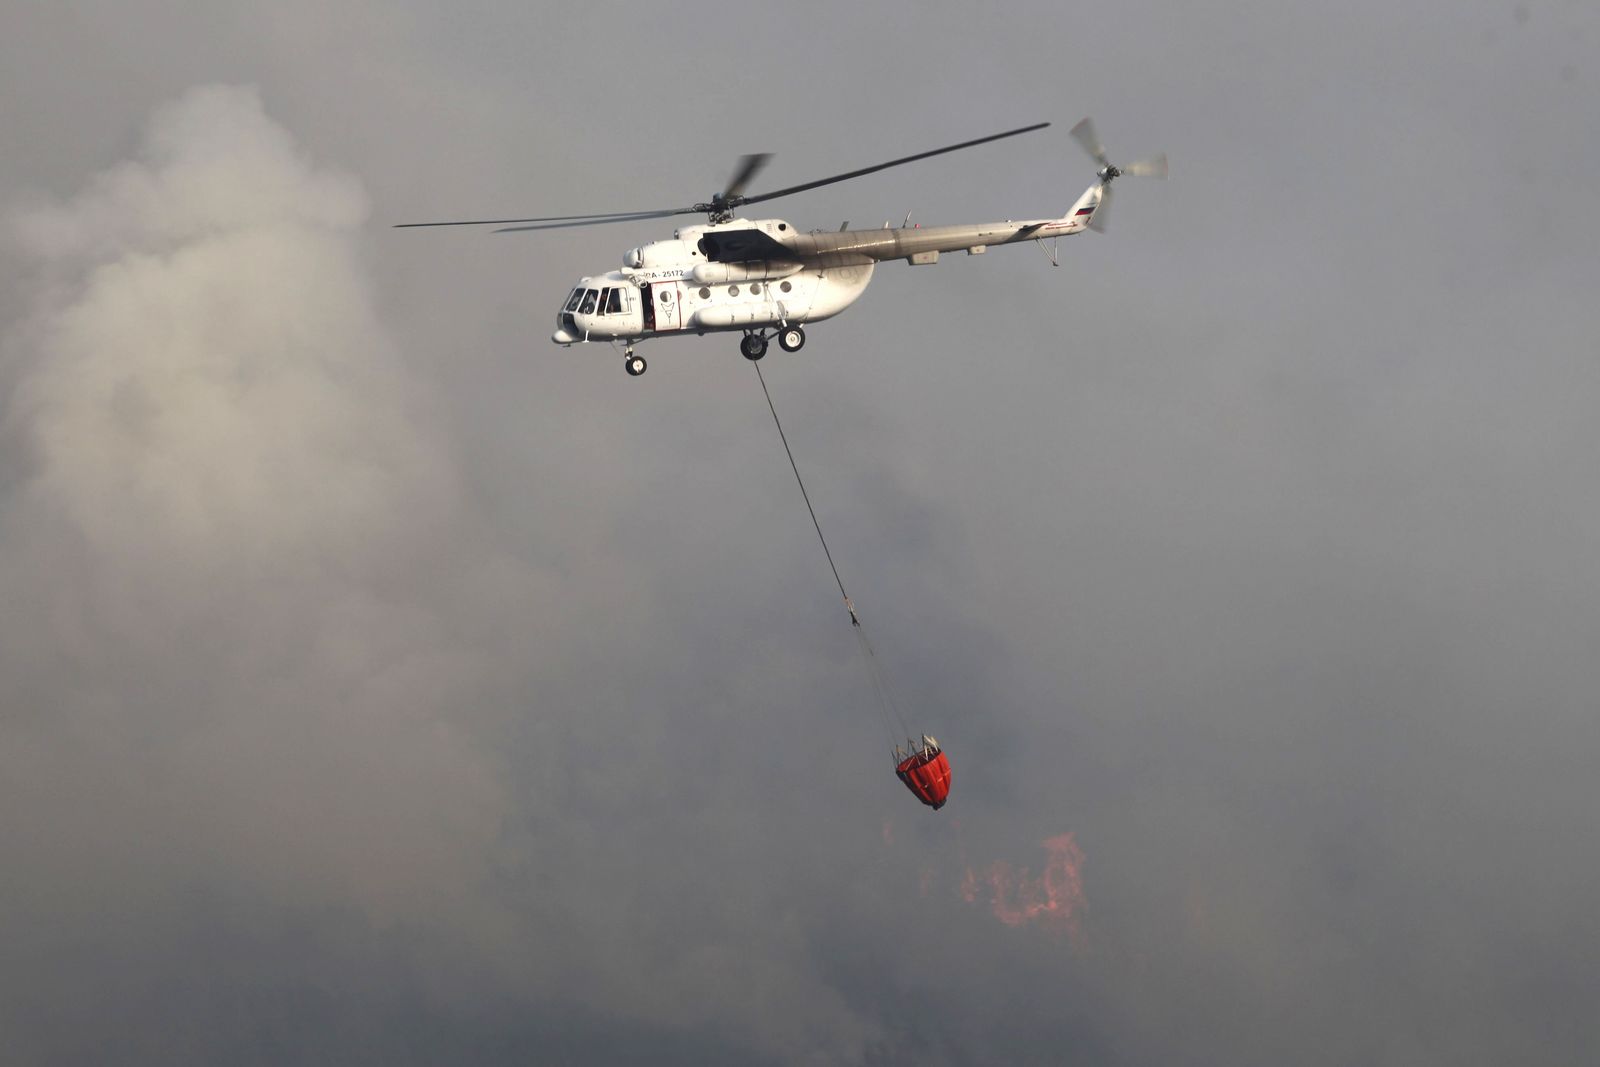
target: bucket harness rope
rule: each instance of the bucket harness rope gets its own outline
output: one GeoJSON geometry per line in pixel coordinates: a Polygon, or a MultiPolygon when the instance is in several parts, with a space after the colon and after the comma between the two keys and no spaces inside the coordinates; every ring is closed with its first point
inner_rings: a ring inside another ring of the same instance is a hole
{"type": "Polygon", "coordinates": [[[883,719],[891,737],[891,744],[898,746],[898,737],[903,736],[909,740],[911,734],[897,703],[893,698],[871,645],[867,638],[855,606],[846,592],[805,486],[764,378],[759,362],[753,362],[765,397],[812,521],[851,620],[853,629],[867,664],[883,719]]]}

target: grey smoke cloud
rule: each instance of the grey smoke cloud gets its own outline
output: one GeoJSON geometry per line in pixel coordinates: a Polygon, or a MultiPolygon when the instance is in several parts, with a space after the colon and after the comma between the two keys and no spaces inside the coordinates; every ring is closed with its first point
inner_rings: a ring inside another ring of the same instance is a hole
{"type": "Polygon", "coordinates": [[[791,1062],[1580,1062],[1595,1043],[1596,731],[1595,257],[1593,13],[1571,3],[1424,9],[1124,5],[1087,15],[1055,5],[744,8],[710,24],[651,9],[279,3],[270,7],[144,3],[18,7],[0,51],[7,138],[0,338],[0,1029],[20,1062],[791,1062]],[[902,700],[951,750],[956,793],[931,817],[892,780],[845,618],[751,373],[725,338],[662,343],[638,382],[605,349],[549,347],[550,314],[572,280],[663,231],[630,227],[519,238],[387,230],[399,220],[658,206],[704,198],[739,152],[775,150],[774,186],[1048,117],[1038,139],[830,188],[774,209],[798,227],[913,217],[924,224],[1061,210],[1091,177],[1064,129],[1089,112],[1119,158],[1169,151],[1175,179],[1122,187],[1112,234],[1064,244],[1059,270],[1032,249],[881,271],[863,302],[765,369],[837,560],[902,700]],[[1076,935],[1001,920],[1041,900],[1055,840],[1082,851],[1076,935]],[[810,78],[771,75],[808,56],[810,78]]]}
{"type": "MultiPolygon", "coordinates": [[[[12,875],[6,881],[9,1009],[32,1057],[101,1055],[112,1033],[51,1022],[47,1006],[75,992],[90,1015],[125,1008],[126,983],[145,987],[152,1017],[119,1025],[143,1054],[210,1054],[239,1038],[225,1023],[169,1048],[164,1020],[191,983],[254,986],[187,937],[221,908],[218,954],[236,937],[273,939],[313,930],[307,961],[343,997],[340,953],[325,939],[393,939],[406,930],[401,965],[472,977],[515,1004],[564,1003],[678,1031],[713,1026],[738,1048],[825,1056],[849,1052],[877,1031],[816,981],[794,923],[756,919],[740,935],[661,944],[654,922],[628,936],[617,920],[637,908],[635,861],[603,846],[608,820],[581,832],[582,812],[547,827],[518,830],[517,802],[542,812],[560,786],[592,771],[609,789],[613,729],[575,738],[522,786],[493,747],[509,716],[527,729],[562,728],[528,683],[572,650],[536,616],[593,612],[535,566],[504,553],[473,503],[424,385],[406,370],[378,313],[357,235],[368,208],[356,179],[312,162],[248,89],[212,86],[192,90],[154,114],[139,152],[63,202],[31,208],[11,220],[39,280],[31,316],[7,335],[5,439],[16,458],[4,501],[4,639],[0,665],[9,695],[1,778],[12,875]],[[107,967],[91,977],[62,962],[66,944],[107,967]]],[[[436,1006],[461,996],[431,977],[395,992],[436,1006]]],[[[292,1012],[263,1026],[309,1026],[292,1012]]]]}
{"type": "MultiPolygon", "coordinates": [[[[6,337],[5,442],[15,456],[4,497],[4,631],[0,667],[8,691],[3,783],[9,840],[7,1001],[23,1005],[54,940],[70,931],[91,943],[179,907],[188,895],[249,893],[300,915],[341,908],[378,927],[421,922],[450,901],[477,900],[507,801],[492,760],[438,712],[477,686],[474,649],[447,636],[448,613],[418,594],[417,572],[461,581],[464,557],[439,548],[455,537],[459,479],[426,413],[426,394],[407,376],[374,312],[369,279],[353,237],[368,208],[355,178],[311,164],[249,89],[197,88],[153,115],[139,158],[105,173],[74,198],[13,219],[42,276],[31,319],[6,337]]],[[[68,997],[45,981],[32,995],[68,997]]],[[[88,979],[84,996],[111,995],[88,979]]]]}

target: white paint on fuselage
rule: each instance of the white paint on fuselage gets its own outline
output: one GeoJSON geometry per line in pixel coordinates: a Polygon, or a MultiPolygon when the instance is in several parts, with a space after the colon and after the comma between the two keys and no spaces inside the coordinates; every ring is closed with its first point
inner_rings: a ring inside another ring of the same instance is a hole
{"type": "Polygon", "coordinates": [[[862,295],[870,281],[875,264],[869,263],[785,272],[780,278],[701,285],[684,269],[623,269],[581,279],[574,290],[599,293],[609,288],[623,290],[624,311],[560,312],[554,342],[565,344],[599,340],[632,342],[676,334],[755,329],[821,321],[839,314],[862,295]],[[654,329],[646,329],[643,310],[647,285],[654,308],[654,329]],[[570,313],[572,324],[561,321],[570,313]]]}
{"type": "Polygon", "coordinates": [[[594,340],[634,342],[674,334],[756,330],[821,321],[838,314],[862,296],[878,262],[903,258],[912,263],[935,263],[942,252],[964,251],[979,253],[995,246],[1068,236],[1084,231],[1100,204],[1102,188],[1098,183],[1086,190],[1061,218],[922,228],[796,232],[786,221],[737,219],[724,223],[680,227],[670,239],[653,242],[628,251],[622,269],[582,279],[561,313],[552,340],[562,345],[594,340]],[[725,255],[731,241],[714,248],[716,234],[757,230],[761,239],[745,238],[744,245],[765,257],[733,262],[725,255]],[[618,310],[597,296],[607,289],[622,292],[618,310]],[[585,311],[589,290],[597,294],[594,310],[585,311]]]}

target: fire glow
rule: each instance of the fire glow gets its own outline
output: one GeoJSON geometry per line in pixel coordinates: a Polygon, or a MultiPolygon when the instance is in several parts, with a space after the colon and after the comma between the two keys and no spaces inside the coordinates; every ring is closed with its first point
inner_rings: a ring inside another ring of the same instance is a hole
{"type": "Polygon", "coordinates": [[[1071,832],[1044,840],[1046,859],[1042,872],[1034,877],[1027,867],[1017,868],[1003,861],[996,861],[981,873],[967,866],[960,884],[961,897],[968,903],[977,903],[986,888],[989,909],[1000,922],[1013,927],[1035,924],[1047,929],[1064,932],[1075,940],[1079,933],[1081,912],[1086,905],[1081,872],[1084,857],[1071,832]]]}

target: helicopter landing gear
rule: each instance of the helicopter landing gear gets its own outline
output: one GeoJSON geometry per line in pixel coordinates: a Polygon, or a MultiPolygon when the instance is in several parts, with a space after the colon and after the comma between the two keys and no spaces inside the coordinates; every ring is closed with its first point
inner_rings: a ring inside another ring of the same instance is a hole
{"type": "Polygon", "coordinates": [[[765,338],[760,333],[752,332],[746,334],[740,342],[740,349],[745,358],[752,361],[760,360],[766,353],[768,344],[765,338]]]}
{"type": "Polygon", "coordinates": [[[636,377],[644,374],[647,368],[647,363],[645,359],[634,354],[633,350],[630,348],[625,351],[624,368],[628,375],[636,377]]]}
{"type": "Polygon", "coordinates": [[[792,326],[781,329],[778,334],[778,343],[785,352],[795,352],[801,349],[805,343],[806,337],[804,330],[798,326],[792,326]]]}

